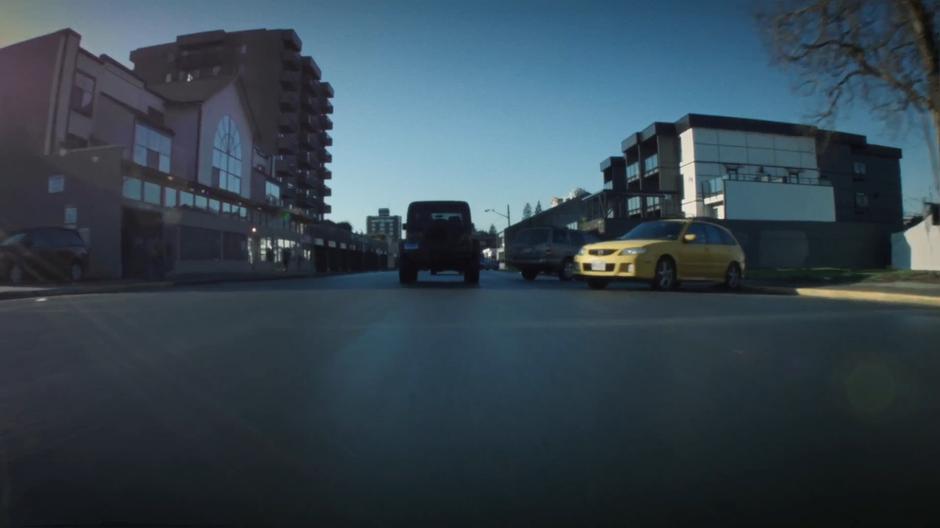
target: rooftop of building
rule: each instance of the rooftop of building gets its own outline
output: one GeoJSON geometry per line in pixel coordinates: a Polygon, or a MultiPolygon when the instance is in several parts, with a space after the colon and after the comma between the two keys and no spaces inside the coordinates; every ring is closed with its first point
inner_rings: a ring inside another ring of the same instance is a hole
{"type": "Polygon", "coordinates": [[[655,122],[639,132],[627,136],[621,143],[621,151],[625,151],[641,142],[660,134],[677,135],[691,128],[703,128],[806,137],[838,143],[847,144],[868,149],[872,154],[899,158],[903,155],[900,149],[868,143],[866,136],[825,129],[812,125],[736,117],[689,113],[680,118],[675,122],[655,122]]]}

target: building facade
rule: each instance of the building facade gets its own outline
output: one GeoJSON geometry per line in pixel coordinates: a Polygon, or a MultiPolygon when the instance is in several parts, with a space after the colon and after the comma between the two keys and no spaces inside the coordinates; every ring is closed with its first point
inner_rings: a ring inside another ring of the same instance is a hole
{"type": "Polygon", "coordinates": [[[301,54],[302,44],[296,33],[290,29],[273,30],[259,29],[238,32],[212,31],[178,36],[174,42],[140,48],[130,52],[135,71],[149,87],[159,91],[171,91],[185,98],[192,92],[191,84],[235,76],[241,79],[248,109],[255,117],[259,148],[273,155],[273,170],[266,178],[266,199],[271,203],[297,209],[301,222],[308,224],[322,221],[331,210],[325,199],[333,193],[325,182],[333,177],[327,166],[333,159],[327,148],[333,144],[330,136],[333,89],[330,83],[322,81],[320,69],[312,57],[301,54]]]}
{"type": "Polygon", "coordinates": [[[90,247],[91,260],[87,275],[101,278],[144,277],[206,272],[241,272],[280,269],[313,270],[363,261],[362,252],[377,255],[385,250],[366,240],[341,240],[335,236],[319,236],[307,211],[272,200],[270,185],[275,168],[274,153],[266,147],[257,115],[253,111],[241,76],[220,76],[210,79],[190,80],[185,87],[170,82],[150,89],[142,79],[109,56],[96,57],[80,47],[81,35],[67,29],[0,49],[0,70],[18,73],[0,80],[0,162],[4,168],[0,183],[0,232],[43,225],[76,227],[90,247]],[[338,257],[329,253],[344,250],[338,257]]]}
{"type": "Polygon", "coordinates": [[[381,236],[390,241],[396,243],[401,239],[402,224],[400,215],[391,215],[388,208],[379,208],[377,216],[367,216],[366,222],[367,226],[367,234],[371,236],[381,236]]]}
{"type": "Polygon", "coordinates": [[[600,163],[605,188],[590,199],[592,218],[647,218],[663,216],[707,217],[732,220],[872,222],[900,226],[902,215],[899,149],[868,144],[864,136],[824,130],[811,126],[730,117],[689,114],[673,123],[657,122],[625,139],[621,145],[622,156],[608,158],[600,163]]]}

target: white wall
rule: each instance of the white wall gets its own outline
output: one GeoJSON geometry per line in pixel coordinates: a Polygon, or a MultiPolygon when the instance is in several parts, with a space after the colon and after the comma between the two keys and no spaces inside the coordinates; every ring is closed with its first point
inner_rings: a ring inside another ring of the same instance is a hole
{"type": "Polygon", "coordinates": [[[829,186],[805,185],[725,180],[724,218],[729,219],[800,221],[814,221],[835,222],[833,188],[829,186]]]}
{"type": "Polygon", "coordinates": [[[932,224],[932,220],[928,218],[902,232],[893,234],[891,239],[892,247],[892,266],[899,269],[925,270],[940,271],[940,226],[932,224]]]}
{"type": "Polygon", "coordinates": [[[222,118],[226,115],[230,117],[238,128],[241,142],[242,166],[242,174],[241,195],[246,198],[252,198],[263,201],[263,196],[251,197],[251,180],[252,176],[251,163],[253,148],[252,131],[248,117],[240,100],[240,95],[236,85],[232,83],[215,94],[202,104],[201,126],[198,167],[198,181],[205,185],[212,185],[212,152],[214,139],[217,128],[222,118]]]}
{"type": "MultiPolygon", "coordinates": [[[[733,168],[741,175],[756,174],[759,170],[764,174],[774,177],[786,177],[794,170],[799,171],[801,178],[819,179],[814,138],[694,127],[680,133],[680,173],[683,183],[682,210],[686,216],[708,216],[710,208],[704,206],[700,192],[702,186],[706,181],[727,175],[729,168],[733,168]]],[[[830,203],[814,216],[825,217],[834,206],[831,200],[832,193],[829,189],[830,203]]]]}

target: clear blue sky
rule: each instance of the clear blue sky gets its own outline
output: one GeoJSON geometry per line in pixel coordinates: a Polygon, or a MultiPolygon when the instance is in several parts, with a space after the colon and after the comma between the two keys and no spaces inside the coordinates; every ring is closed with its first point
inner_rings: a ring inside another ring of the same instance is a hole
{"type": "MultiPolygon", "coordinates": [[[[513,1],[400,0],[396,1],[333,0],[194,2],[184,1],[0,0],[0,46],[69,26],[83,35],[82,45],[94,53],[107,53],[127,63],[132,48],[174,40],[175,35],[215,29],[294,28],[303,40],[304,53],[312,54],[335,89],[332,220],[347,220],[364,230],[365,216],[386,205],[399,215],[415,199],[462,199],[470,201],[478,227],[504,226],[503,220],[483,209],[510,206],[515,220],[526,202],[546,204],[577,186],[594,192],[602,185],[598,162],[618,152],[621,139],[657,120],[670,121],[692,112],[788,121],[806,121],[816,102],[793,94],[793,79],[770,65],[752,17],[754,2],[743,0],[718,1],[608,2],[535,0],[513,1]]],[[[904,148],[902,170],[906,209],[916,210],[929,188],[931,166],[923,130],[892,132],[860,110],[839,116],[837,129],[868,135],[869,141],[904,148]]]]}

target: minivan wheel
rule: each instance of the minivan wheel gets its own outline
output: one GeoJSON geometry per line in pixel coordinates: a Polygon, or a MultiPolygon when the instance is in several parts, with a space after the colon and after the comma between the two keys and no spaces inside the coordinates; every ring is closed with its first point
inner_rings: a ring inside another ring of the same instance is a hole
{"type": "Polygon", "coordinates": [[[662,257],[657,263],[652,284],[653,289],[666,291],[674,289],[677,285],[676,270],[674,261],[668,257],[662,257]]]}
{"type": "Polygon", "coordinates": [[[575,273],[575,265],[572,259],[569,258],[564,260],[561,268],[559,272],[558,276],[561,281],[571,281],[575,273]]]}
{"type": "Polygon", "coordinates": [[[530,281],[535,280],[538,274],[538,270],[526,269],[521,271],[522,276],[525,280],[530,281]]]}
{"type": "Polygon", "coordinates": [[[724,283],[724,288],[731,290],[739,290],[741,286],[742,278],[741,270],[739,264],[735,262],[731,262],[726,271],[724,283]]]}
{"type": "Polygon", "coordinates": [[[84,271],[82,266],[80,262],[75,261],[70,265],[69,272],[69,276],[72,282],[77,282],[82,280],[84,275],[84,271]]]}
{"type": "Polygon", "coordinates": [[[587,280],[588,287],[594,290],[600,290],[606,288],[608,284],[608,281],[604,279],[596,279],[592,278],[587,280]]]}
{"type": "Polygon", "coordinates": [[[18,264],[14,263],[10,269],[8,275],[9,281],[13,284],[19,284],[23,282],[24,275],[22,267],[18,264]]]}

